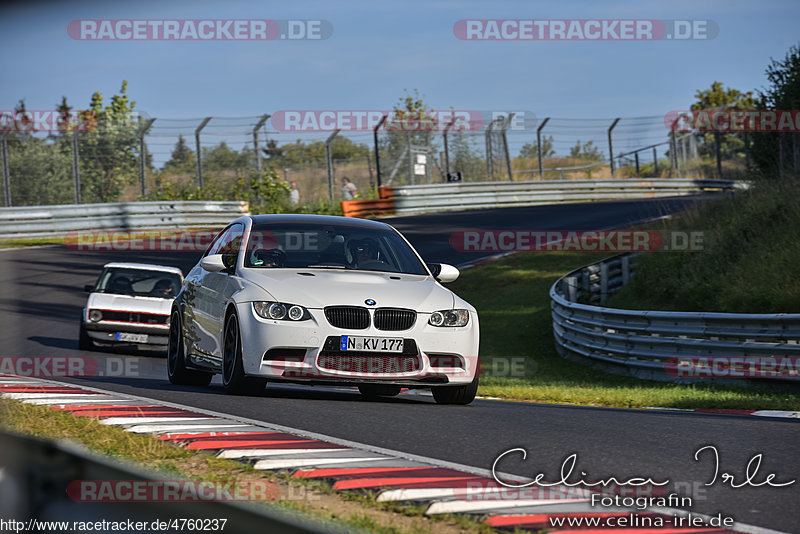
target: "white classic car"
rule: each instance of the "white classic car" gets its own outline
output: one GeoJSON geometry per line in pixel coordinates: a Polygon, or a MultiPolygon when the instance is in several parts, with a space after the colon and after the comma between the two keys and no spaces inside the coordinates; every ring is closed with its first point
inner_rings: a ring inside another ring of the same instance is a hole
{"type": "Polygon", "coordinates": [[[268,380],[358,386],[364,397],[398,395],[402,388],[430,388],[438,403],[467,404],[474,400],[478,384],[479,323],[475,308],[440,284],[457,279],[459,270],[446,264],[427,264],[399,232],[385,223],[360,219],[313,215],[261,215],[241,217],[227,226],[213,241],[198,264],[189,272],[171,310],[168,356],[168,377],[173,384],[207,385],[215,373],[221,374],[224,389],[231,393],[258,393],[268,380]]]}
{"type": "Polygon", "coordinates": [[[79,343],[81,349],[89,350],[95,347],[94,342],[158,345],[166,346],[168,341],[170,307],[183,282],[182,271],[178,268],[138,263],[107,263],[96,283],[84,287],[89,294],[86,306],[83,310],[80,328],[79,343]]]}

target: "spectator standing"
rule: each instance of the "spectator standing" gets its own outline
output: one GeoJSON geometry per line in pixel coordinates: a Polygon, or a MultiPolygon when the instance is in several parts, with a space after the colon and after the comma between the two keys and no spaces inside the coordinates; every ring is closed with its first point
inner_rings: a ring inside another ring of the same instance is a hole
{"type": "Polygon", "coordinates": [[[299,204],[300,200],[300,194],[295,181],[290,182],[290,200],[293,205],[299,204]]]}
{"type": "Polygon", "coordinates": [[[352,200],[356,199],[358,195],[358,191],[356,185],[346,176],[342,178],[342,200],[352,200]]]}

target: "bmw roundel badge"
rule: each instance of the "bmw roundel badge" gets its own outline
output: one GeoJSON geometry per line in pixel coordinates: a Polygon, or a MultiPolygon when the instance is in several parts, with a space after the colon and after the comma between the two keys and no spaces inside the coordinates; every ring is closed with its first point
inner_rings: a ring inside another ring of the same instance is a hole
{"type": "Polygon", "coordinates": [[[369,306],[374,306],[376,303],[376,301],[372,299],[367,299],[363,302],[369,306]]]}

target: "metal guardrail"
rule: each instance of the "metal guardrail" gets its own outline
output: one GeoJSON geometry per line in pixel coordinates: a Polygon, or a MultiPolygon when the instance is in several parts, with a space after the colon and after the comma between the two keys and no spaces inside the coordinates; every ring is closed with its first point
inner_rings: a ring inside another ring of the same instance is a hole
{"type": "Polygon", "coordinates": [[[392,188],[397,214],[433,211],[457,210],[498,207],[508,207],[565,202],[577,202],[675,196],[711,191],[734,191],[748,188],[748,182],[711,179],[674,179],[559,180],[514,182],[474,182],[401,186],[392,188]]]}
{"type": "Polygon", "coordinates": [[[249,213],[248,202],[230,201],[157,201],[153,202],[134,202],[0,208],[0,239],[59,236],[74,231],[107,230],[171,229],[211,227],[221,226],[238,217],[249,213]]]}
{"type": "MultiPolygon", "coordinates": [[[[238,533],[267,532],[301,534],[345,531],[330,525],[322,525],[286,511],[236,502],[208,501],[195,502],[172,500],[161,502],[151,502],[133,499],[126,501],[105,500],[90,502],[73,501],[68,496],[68,488],[74,481],[122,481],[159,480],[154,474],[132,465],[125,465],[90,453],[76,445],[40,439],[0,430],[0,516],[4,521],[13,520],[27,524],[32,520],[43,522],[69,522],[71,526],[62,531],[73,532],[72,523],[103,521],[124,523],[129,520],[136,522],[168,521],[177,519],[226,520],[224,531],[238,533]]],[[[150,527],[147,531],[167,530],[150,527]]]]}
{"type": "Polygon", "coordinates": [[[731,361],[763,357],[780,358],[785,357],[800,358],[800,314],[751,314],[649,311],[617,309],[604,307],[608,297],[623,287],[635,271],[635,255],[623,254],[575,270],[559,278],[550,289],[553,329],[557,351],[563,356],[607,364],[613,369],[642,377],[658,379],[675,379],[675,373],[669,374],[669,365],[682,358],[725,358],[731,361]]]}

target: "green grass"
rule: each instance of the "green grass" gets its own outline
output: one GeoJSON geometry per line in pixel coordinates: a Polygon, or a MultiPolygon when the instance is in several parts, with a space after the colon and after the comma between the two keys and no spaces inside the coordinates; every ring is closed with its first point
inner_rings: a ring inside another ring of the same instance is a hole
{"type": "Polygon", "coordinates": [[[703,250],[696,252],[667,252],[642,256],[632,282],[608,302],[613,307],[678,311],[702,311],[744,313],[800,313],[800,185],[795,181],[758,182],[751,191],[709,202],[663,224],[662,230],[703,231],[703,250]]]}
{"type": "Polygon", "coordinates": [[[64,244],[64,238],[62,237],[23,238],[16,239],[0,240],[0,249],[7,248],[19,248],[32,246],[51,245],[60,245],[64,244]]]}
{"type": "Polygon", "coordinates": [[[336,492],[329,481],[317,479],[292,478],[288,473],[274,473],[256,470],[248,464],[220,458],[205,452],[188,451],[170,442],[158,440],[149,435],[129,433],[120,428],[103,425],[95,418],[79,417],[44,406],[25,404],[19,401],[0,398],[0,427],[24,434],[50,439],[64,439],[83,444],[95,453],[123,461],[133,461],[157,471],[165,478],[175,477],[214,482],[221,484],[268,481],[278,486],[280,498],[260,505],[267,507],[277,508],[322,522],[332,523],[347,530],[362,529],[383,534],[415,534],[421,532],[436,532],[440,534],[487,534],[494,531],[481,522],[479,517],[446,515],[430,517],[424,516],[424,508],[419,505],[398,503],[378,503],[376,492],[336,492]]]}
{"type": "Polygon", "coordinates": [[[656,406],[682,408],[769,409],[794,410],[800,409],[800,395],[797,388],[775,384],[752,387],[725,386],[717,384],[678,384],[643,380],[604,373],[584,365],[563,359],[555,350],[550,311],[549,289],[557,278],[571,270],[608,256],[604,254],[549,252],[528,252],[514,255],[464,271],[458,281],[447,286],[476,307],[480,318],[481,334],[480,356],[484,366],[479,395],[531,401],[625,407],[656,406]]]}

